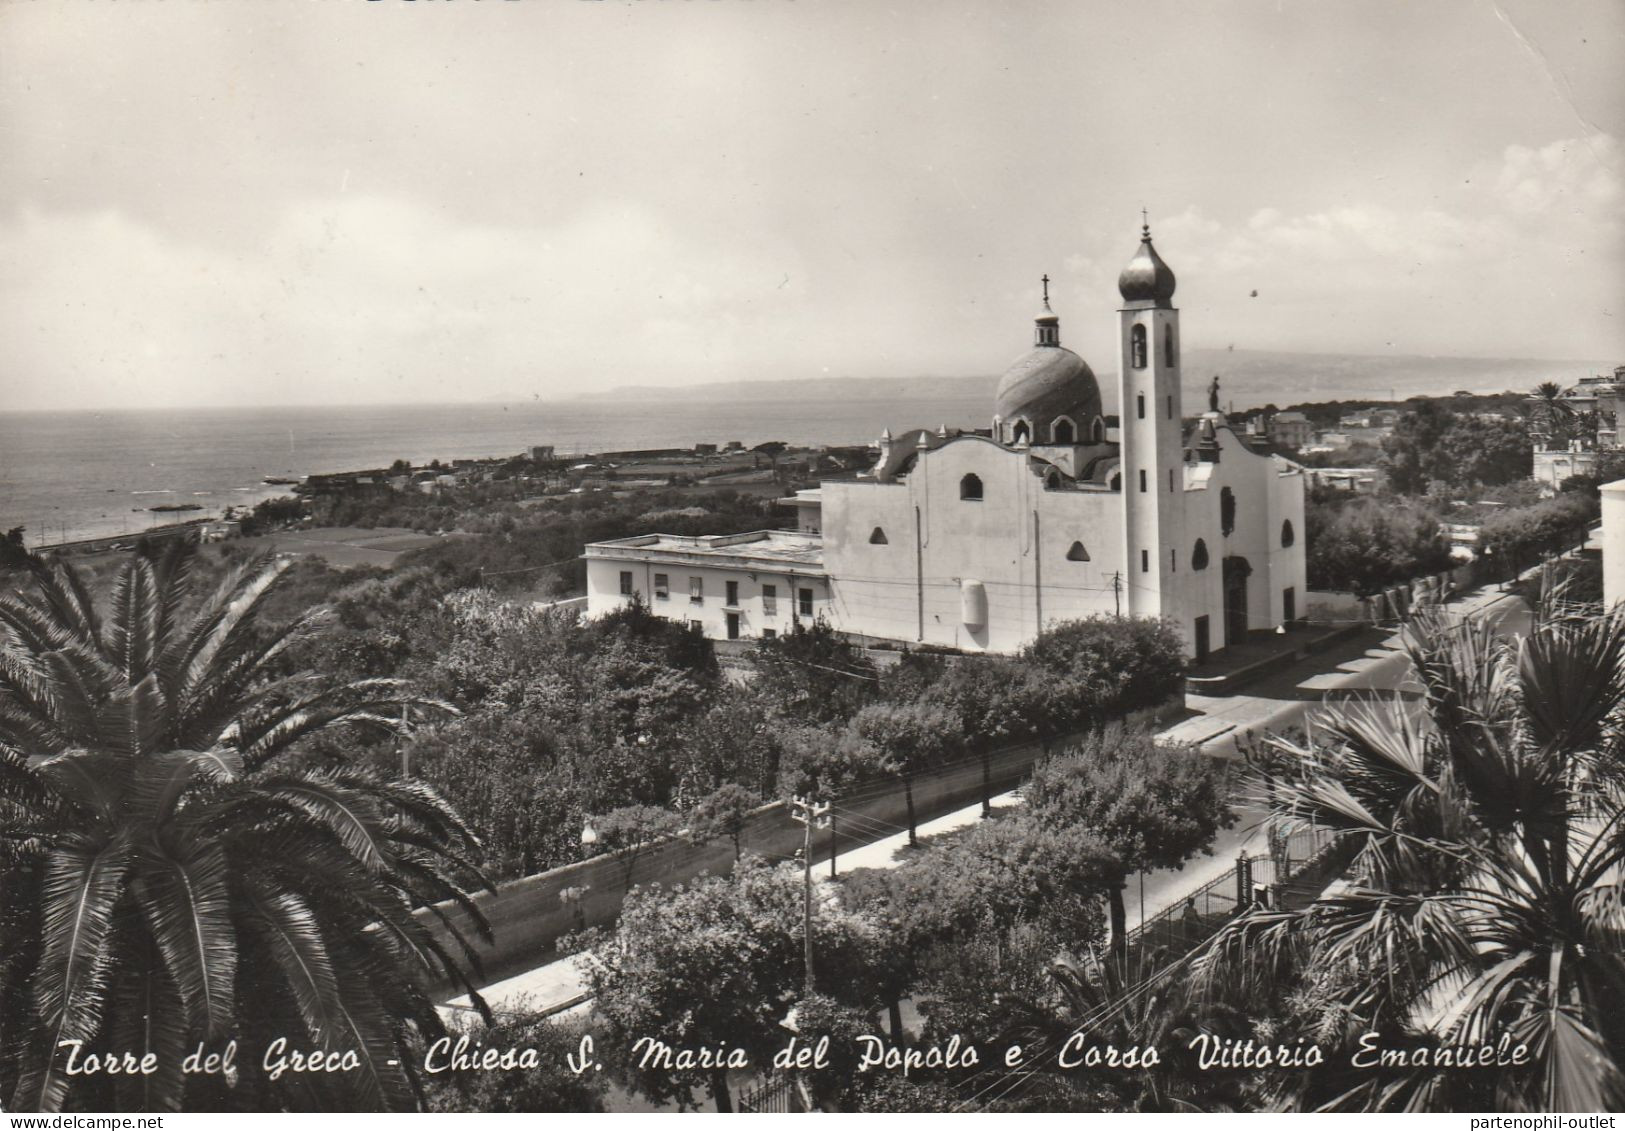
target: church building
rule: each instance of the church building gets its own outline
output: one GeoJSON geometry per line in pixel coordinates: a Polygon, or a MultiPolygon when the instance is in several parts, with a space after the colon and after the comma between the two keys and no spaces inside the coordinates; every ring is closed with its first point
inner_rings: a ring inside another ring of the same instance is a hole
{"type": "Polygon", "coordinates": [[[654,534],[591,544],[586,549],[589,615],[598,615],[640,595],[656,613],[693,623],[718,640],[770,637],[819,618],[854,638],[946,646],[974,652],[1014,652],[1053,623],[1104,613],[1169,618],[1195,658],[1301,617],[1305,605],[1304,474],[1294,462],[1249,448],[1219,410],[1216,378],[1206,412],[1187,423],[1184,415],[1174,274],[1158,254],[1146,227],[1138,251],[1120,274],[1118,424],[1109,428],[1097,379],[1084,359],[1061,344],[1060,322],[1045,294],[1031,349],[1011,365],[998,386],[989,429],[973,432],[916,430],[882,437],[873,470],[855,480],[831,480],[788,501],[798,511],[797,530],[699,537],[654,534]]]}

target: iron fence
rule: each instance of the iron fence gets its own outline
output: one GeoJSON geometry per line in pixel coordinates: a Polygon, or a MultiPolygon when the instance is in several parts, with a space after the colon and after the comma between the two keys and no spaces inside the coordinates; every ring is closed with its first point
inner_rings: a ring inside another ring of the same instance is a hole
{"type": "Polygon", "coordinates": [[[773,1075],[757,1087],[741,1093],[737,1105],[739,1112],[762,1114],[799,1112],[801,1108],[797,1098],[792,1078],[786,1075],[773,1075]]]}

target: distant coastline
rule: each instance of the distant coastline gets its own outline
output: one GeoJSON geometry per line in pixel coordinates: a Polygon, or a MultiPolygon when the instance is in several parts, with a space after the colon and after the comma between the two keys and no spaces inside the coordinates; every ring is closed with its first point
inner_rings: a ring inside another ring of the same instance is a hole
{"type": "MultiPolygon", "coordinates": [[[[1360,399],[1402,400],[1415,395],[1448,395],[1458,390],[1482,393],[1525,391],[1548,379],[1567,386],[1590,374],[1608,372],[1622,360],[1472,358],[1413,355],[1354,355],[1235,349],[1192,348],[1186,351],[1184,369],[1187,402],[1214,375],[1220,375],[1226,401],[1239,410],[1274,403],[1360,399]]],[[[911,377],[828,377],[791,381],[766,380],[719,382],[677,387],[630,385],[580,394],[576,402],[599,403],[635,398],[644,402],[756,400],[766,405],[792,387],[797,397],[816,396],[880,400],[947,395],[992,397],[998,376],[921,376],[911,377]]],[[[1110,409],[1115,372],[1102,361],[1095,372],[1110,409]]]]}
{"type": "MultiPolygon", "coordinates": [[[[516,400],[501,403],[374,406],[90,410],[0,413],[0,531],[23,525],[27,544],[137,533],[163,516],[149,511],[157,496],[196,503],[202,516],[217,517],[229,506],[249,506],[288,489],[274,481],[408,462],[507,456],[547,443],[563,457],[587,452],[781,440],[795,444],[856,444],[915,427],[987,427],[995,382],[993,377],[923,377],[732,383],[676,389],[623,389],[568,401],[516,400]]],[[[1197,406],[1210,375],[1221,374],[1223,403],[1240,411],[1265,404],[1362,399],[1374,401],[1471,391],[1528,390],[1544,379],[1569,384],[1614,363],[1501,359],[1384,358],[1194,349],[1186,355],[1186,408],[1197,406]]],[[[1099,371],[1107,412],[1116,412],[1114,373],[1099,371]]]]}

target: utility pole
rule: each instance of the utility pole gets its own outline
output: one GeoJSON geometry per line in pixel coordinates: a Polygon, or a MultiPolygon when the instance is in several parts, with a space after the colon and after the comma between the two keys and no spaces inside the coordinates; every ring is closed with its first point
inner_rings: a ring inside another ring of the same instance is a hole
{"type": "Polygon", "coordinates": [[[797,797],[790,800],[792,818],[804,825],[803,865],[804,869],[804,935],[805,993],[810,995],[814,989],[812,851],[812,836],[814,828],[827,828],[830,824],[830,804],[814,802],[810,799],[797,797]]]}
{"type": "Polygon", "coordinates": [[[400,724],[397,734],[397,741],[401,770],[402,779],[411,779],[410,756],[407,743],[408,709],[406,705],[402,703],[400,724]]]}
{"type": "Polygon", "coordinates": [[[1120,570],[1114,571],[1111,577],[1112,588],[1114,595],[1114,608],[1117,616],[1121,617],[1122,574],[1120,570]]]}

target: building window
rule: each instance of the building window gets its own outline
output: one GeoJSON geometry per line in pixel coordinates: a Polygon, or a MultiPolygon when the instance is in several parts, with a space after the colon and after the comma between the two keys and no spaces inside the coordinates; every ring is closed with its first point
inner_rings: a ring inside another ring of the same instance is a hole
{"type": "Polygon", "coordinates": [[[983,483],[976,474],[967,474],[962,479],[960,485],[961,499],[979,501],[983,499],[983,483]]]}
{"type": "Polygon", "coordinates": [[[1177,569],[1177,550],[1172,548],[1170,550],[1170,572],[1175,572],[1177,569]]]}
{"type": "Polygon", "coordinates": [[[1142,549],[1141,554],[1142,572],[1149,572],[1149,550],[1142,549]]]}
{"type": "Polygon", "coordinates": [[[762,632],[763,639],[775,639],[778,635],[775,629],[769,628],[764,628],[762,632]]]}
{"type": "Polygon", "coordinates": [[[1296,600],[1295,587],[1286,587],[1283,591],[1283,621],[1289,623],[1296,620],[1296,600]]]}
{"type": "Polygon", "coordinates": [[[1147,491],[1147,473],[1146,469],[1139,469],[1139,490],[1142,494],[1147,491]]]}
{"type": "Polygon", "coordinates": [[[800,615],[809,616],[813,615],[813,590],[809,588],[799,588],[798,593],[798,607],[800,615]]]}
{"type": "Polygon", "coordinates": [[[773,616],[777,614],[776,599],[776,585],[763,584],[762,589],[762,602],[764,615],[773,616]]]}
{"type": "Polygon", "coordinates": [[[1030,432],[1028,425],[1025,421],[1018,421],[1013,430],[1013,444],[1020,446],[1028,443],[1030,432]]]}
{"type": "Polygon", "coordinates": [[[622,570],[619,575],[619,583],[621,595],[631,596],[634,592],[633,585],[633,572],[622,570]]]}
{"type": "Polygon", "coordinates": [[[1227,536],[1233,533],[1235,527],[1236,511],[1236,500],[1233,491],[1228,487],[1223,487],[1220,494],[1220,518],[1222,535],[1227,536]]]}
{"type": "Polygon", "coordinates": [[[1085,547],[1081,541],[1074,541],[1066,554],[1066,559],[1070,561],[1081,562],[1091,561],[1091,559],[1085,547]]]}
{"type": "Polygon", "coordinates": [[[1173,469],[1169,468],[1167,472],[1168,487],[1171,494],[1174,490],[1174,474],[1173,469]]]}
{"type": "Polygon", "coordinates": [[[1098,416],[1094,420],[1091,426],[1091,442],[1097,443],[1104,442],[1106,435],[1106,429],[1104,419],[1098,416]]]}
{"type": "Polygon", "coordinates": [[[689,577],[689,586],[690,600],[692,604],[703,604],[703,578],[696,576],[689,577]]]}
{"type": "Polygon", "coordinates": [[[732,607],[737,607],[739,603],[739,583],[735,580],[729,580],[725,582],[726,590],[726,594],[725,605],[732,607]]]}
{"type": "Polygon", "coordinates": [[[1166,396],[1166,415],[1167,419],[1172,420],[1174,417],[1171,393],[1166,396]]]}
{"type": "Polygon", "coordinates": [[[1143,394],[1137,394],[1137,419],[1145,419],[1145,398],[1143,394]]]}
{"type": "Polygon", "coordinates": [[[698,634],[703,635],[704,629],[703,621],[697,620],[689,620],[688,624],[691,630],[698,634]]]}
{"type": "Polygon", "coordinates": [[[1281,530],[1281,544],[1283,548],[1292,547],[1295,542],[1295,530],[1289,518],[1283,522],[1281,530]]]}
{"type": "Polygon", "coordinates": [[[1164,359],[1165,365],[1171,368],[1178,365],[1172,323],[1164,325],[1164,359]]]}
{"type": "Polygon", "coordinates": [[[669,599],[669,579],[668,574],[658,573],[654,575],[654,586],[655,596],[657,600],[665,600],[669,599]]]}
{"type": "Polygon", "coordinates": [[[868,540],[870,545],[885,545],[889,544],[887,536],[881,527],[877,526],[873,528],[868,540]]]}
{"type": "Polygon", "coordinates": [[[1209,554],[1204,540],[1199,538],[1195,543],[1191,558],[1190,566],[1192,570],[1203,570],[1209,565],[1209,554]]]}
{"type": "Polygon", "coordinates": [[[1055,424],[1053,429],[1054,443],[1058,445],[1072,445],[1075,441],[1075,431],[1073,423],[1067,419],[1063,418],[1055,424]]]}
{"type": "Polygon", "coordinates": [[[1144,324],[1136,324],[1131,330],[1131,363],[1133,368],[1142,369],[1146,367],[1147,361],[1147,333],[1144,324]]]}

